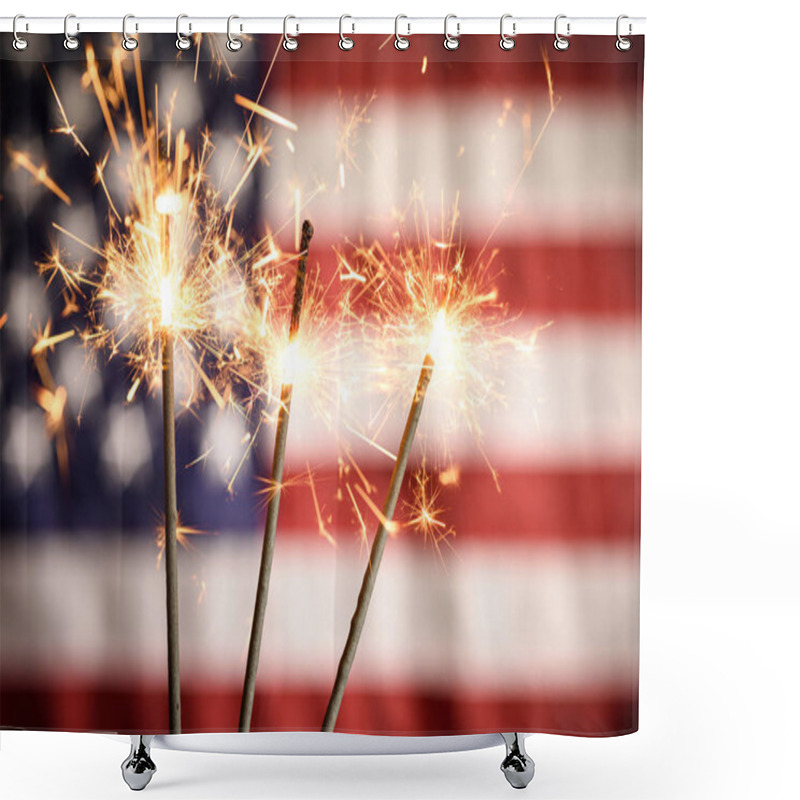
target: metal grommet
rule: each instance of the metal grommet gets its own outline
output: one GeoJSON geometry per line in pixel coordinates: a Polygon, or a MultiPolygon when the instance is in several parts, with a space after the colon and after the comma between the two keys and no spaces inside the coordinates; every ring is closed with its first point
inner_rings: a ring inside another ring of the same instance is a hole
{"type": "MultiPolygon", "coordinates": [[[[565,14],[560,14],[555,17],[554,28],[555,39],[554,44],[555,50],[564,51],[568,49],[570,45],[570,43],[568,39],[561,36],[558,29],[559,25],[559,20],[568,18],[565,14]]],[[[567,22],[566,31],[567,36],[569,36],[571,26],[570,22],[567,22]]]]}
{"type": "Polygon", "coordinates": [[[233,36],[231,28],[232,22],[234,20],[239,19],[239,17],[235,15],[228,16],[227,29],[227,41],[226,45],[228,50],[232,52],[237,52],[242,48],[243,44],[242,40],[237,37],[233,36]]]}
{"type": "MultiPolygon", "coordinates": [[[[138,46],[138,40],[127,33],[127,23],[129,19],[135,19],[134,15],[128,14],[123,17],[122,28],[122,39],[121,46],[127,51],[134,51],[138,46]]],[[[138,30],[138,23],[134,29],[138,30]]]]}
{"type": "MultiPolygon", "coordinates": [[[[353,39],[344,35],[343,30],[343,24],[345,19],[353,19],[349,14],[345,14],[340,17],[339,24],[339,34],[340,38],[339,43],[339,47],[344,51],[348,51],[352,49],[355,43],[353,39]]],[[[352,32],[355,32],[355,25],[353,22],[352,32]]]]}
{"type": "Polygon", "coordinates": [[[512,21],[512,29],[511,36],[507,36],[504,31],[504,26],[505,20],[514,17],[510,14],[504,14],[500,20],[500,40],[499,44],[500,48],[506,51],[512,50],[515,46],[516,42],[512,37],[516,35],[516,23],[512,21]]]}
{"type": "Polygon", "coordinates": [[[456,22],[456,36],[451,36],[448,31],[448,24],[450,19],[457,18],[457,14],[448,14],[444,20],[444,36],[445,36],[443,44],[446,49],[452,51],[458,49],[460,42],[458,38],[460,31],[460,22],[456,22]]]}
{"type": "MultiPolygon", "coordinates": [[[[395,40],[394,45],[397,50],[404,51],[410,47],[410,39],[404,37],[399,34],[399,21],[402,19],[409,19],[406,15],[402,14],[395,17],[395,40]]],[[[408,35],[410,35],[410,22],[408,25],[408,35]]]]}
{"type": "Polygon", "coordinates": [[[77,17],[75,14],[67,14],[64,19],[64,40],[63,45],[66,50],[73,51],[79,47],[80,43],[78,39],[70,34],[68,28],[69,20],[77,17]]]}
{"type": "MultiPolygon", "coordinates": [[[[176,45],[177,49],[184,51],[188,50],[192,44],[191,39],[187,38],[181,31],[180,26],[182,19],[188,18],[188,14],[179,14],[176,19],[176,45]]],[[[191,24],[190,26],[190,33],[191,31],[191,24]]]]}
{"type": "MultiPolygon", "coordinates": [[[[616,29],[617,40],[615,44],[616,48],[621,52],[626,52],[631,49],[632,43],[630,39],[621,36],[620,30],[621,26],[621,20],[630,18],[626,15],[621,15],[617,18],[616,29]]],[[[631,23],[628,23],[628,30],[629,36],[632,31],[632,27],[631,23]]]]}
{"type": "MultiPolygon", "coordinates": [[[[27,49],[29,42],[25,39],[19,36],[17,28],[19,19],[27,19],[23,14],[14,15],[12,28],[13,36],[13,41],[12,43],[15,50],[20,51],[27,49]]],[[[28,27],[26,22],[25,27],[26,32],[28,27]]]]}
{"type": "MultiPolygon", "coordinates": [[[[295,51],[298,47],[298,40],[288,35],[288,23],[289,21],[297,18],[291,15],[287,15],[284,19],[283,28],[283,48],[288,51],[295,51]]],[[[298,27],[298,33],[299,31],[299,25],[298,27]]]]}

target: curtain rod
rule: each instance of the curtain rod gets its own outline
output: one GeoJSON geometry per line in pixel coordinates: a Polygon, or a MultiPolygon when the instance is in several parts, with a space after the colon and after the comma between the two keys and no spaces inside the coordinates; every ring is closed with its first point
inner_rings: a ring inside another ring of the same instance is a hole
{"type": "MultiPolygon", "coordinates": [[[[292,36],[308,33],[340,33],[339,17],[289,17],[285,23],[284,17],[236,17],[231,29],[234,34],[282,34],[286,23],[286,32],[292,36]]],[[[560,15],[558,29],[561,35],[615,35],[617,31],[617,18],[572,17],[560,15]]],[[[395,34],[396,17],[358,17],[346,15],[340,28],[344,34],[395,34]]],[[[448,29],[453,35],[500,34],[500,15],[493,17],[450,17],[448,29]]],[[[92,17],[69,15],[69,34],[122,32],[122,17],[92,17]]],[[[510,35],[554,33],[555,17],[518,17],[506,15],[504,29],[510,35]]],[[[180,30],[185,36],[194,33],[227,33],[229,18],[180,15],[180,30]]],[[[20,34],[65,34],[65,17],[19,17],[16,30],[20,34]]],[[[397,21],[400,35],[411,36],[418,34],[444,34],[445,17],[401,17],[397,21]]],[[[142,17],[130,16],[126,28],[129,35],[145,33],[175,33],[178,20],[173,17],[142,17]]],[[[624,19],[621,32],[623,36],[642,35],[645,31],[645,17],[629,17],[624,19]]],[[[0,32],[13,32],[14,17],[0,17],[0,32]]]]}

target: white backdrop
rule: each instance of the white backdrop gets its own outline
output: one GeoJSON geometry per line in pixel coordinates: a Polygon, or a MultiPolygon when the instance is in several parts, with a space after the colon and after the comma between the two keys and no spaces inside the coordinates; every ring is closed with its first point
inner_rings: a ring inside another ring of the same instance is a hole
{"type": "MultiPolygon", "coordinates": [[[[223,9],[208,0],[139,0],[128,7],[92,0],[69,6],[62,0],[40,0],[3,11],[31,16],[67,14],[212,15],[396,15],[535,15],[646,16],[644,274],[641,731],[633,736],[599,741],[539,735],[528,740],[538,773],[527,794],[542,799],[687,800],[710,797],[783,799],[797,797],[797,771],[789,771],[798,751],[800,584],[797,580],[800,544],[796,497],[800,486],[800,396],[796,349],[800,341],[800,261],[797,254],[798,179],[796,55],[790,34],[798,28],[800,9],[762,3],[747,14],[722,2],[699,5],[681,0],[659,4],[642,0],[628,5],[572,0],[568,7],[511,0],[501,9],[482,1],[404,0],[403,5],[348,0],[347,7],[308,0],[266,5],[245,0],[223,9]]],[[[493,750],[445,755],[298,759],[154,752],[159,771],[146,792],[165,798],[508,798],[510,791],[498,768],[503,753],[493,750]]],[[[0,747],[0,794],[4,798],[105,798],[128,795],[118,768],[128,749],[102,736],[3,732],[0,747]]]]}

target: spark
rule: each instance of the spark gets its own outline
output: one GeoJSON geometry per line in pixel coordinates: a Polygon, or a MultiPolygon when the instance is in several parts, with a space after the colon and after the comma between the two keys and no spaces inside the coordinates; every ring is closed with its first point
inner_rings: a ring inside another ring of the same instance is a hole
{"type": "Polygon", "coordinates": [[[131,403],[133,400],[141,383],[141,377],[136,377],[133,381],[126,395],[126,402],[131,403]]]}
{"type": "Polygon", "coordinates": [[[21,167],[26,171],[41,185],[48,189],[68,206],[71,206],[72,202],[70,197],[49,175],[45,164],[36,165],[27,153],[9,148],[9,155],[13,163],[17,166],[21,167]]]}
{"type": "Polygon", "coordinates": [[[338,134],[337,141],[336,156],[339,166],[339,184],[341,188],[345,189],[345,173],[347,166],[361,172],[356,157],[356,150],[360,140],[360,128],[371,121],[368,115],[370,107],[378,95],[374,92],[365,101],[356,95],[351,106],[344,101],[340,89],[339,94],[339,109],[337,122],[338,134]]]}
{"type": "Polygon", "coordinates": [[[89,41],[86,46],[86,72],[93,88],[115,151],[118,155],[120,152],[120,147],[116,129],[113,121],[106,97],[106,92],[98,71],[93,45],[89,41]]]}
{"type": "Polygon", "coordinates": [[[207,588],[206,581],[198,576],[197,574],[192,574],[192,581],[198,590],[197,605],[200,606],[205,598],[207,593],[207,588]]]}
{"type": "Polygon", "coordinates": [[[367,505],[370,510],[373,514],[386,529],[389,534],[394,535],[399,531],[401,526],[396,521],[387,519],[381,510],[358,483],[355,488],[358,493],[367,505]]]}
{"type": "Polygon", "coordinates": [[[70,124],[65,109],[59,96],[46,66],[43,64],[42,66],[57,104],[64,126],[55,130],[54,132],[69,135],[86,156],[90,155],[88,150],[76,133],[75,126],[70,124]]]}
{"type": "Polygon", "coordinates": [[[448,443],[461,427],[479,444],[482,438],[481,415],[503,401],[499,368],[505,358],[518,349],[519,339],[511,333],[508,304],[499,298],[498,281],[503,272],[497,261],[497,251],[486,252],[485,246],[475,257],[460,240],[458,197],[448,211],[443,208],[436,227],[420,196],[416,193],[408,209],[401,215],[394,248],[387,250],[379,241],[354,246],[351,253],[338,255],[343,270],[367,277],[366,309],[361,322],[372,343],[373,361],[370,375],[374,388],[387,398],[380,417],[358,436],[384,452],[377,441],[377,432],[395,412],[402,390],[412,382],[423,353],[429,353],[437,364],[427,394],[438,424],[424,435],[437,439],[438,453],[433,454],[445,463],[450,462],[448,443]]]}
{"type": "Polygon", "coordinates": [[[59,225],[58,223],[52,222],[53,228],[70,238],[74,241],[93,253],[98,256],[103,256],[103,252],[97,248],[91,245],[73,233],[59,225]]]}
{"type": "Polygon", "coordinates": [[[554,115],[560,99],[555,93],[550,65],[545,48],[541,47],[541,52],[548,88],[549,111],[534,141],[527,150],[527,154],[515,181],[508,193],[507,198],[507,203],[509,203],[515,194],[518,187],[533,158],[534,155],[554,115]]]}
{"type": "MultiPolygon", "coordinates": [[[[192,549],[192,545],[190,541],[189,537],[197,535],[206,535],[207,532],[196,528],[184,525],[181,523],[179,514],[177,526],[177,542],[186,549],[192,549]]],[[[163,521],[155,528],[155,539],[158,550],[157,563],[157,568],[159,567],[165,550],[165,528],[163,521]]]]}
{"type": "MultiPolygon", "coordinates": [[[[139,54],[132,54],[140,114],[136,117],[128,97],[123,60],[130,57],[115,50],[110,76],[101,72],[91,45],[87,45],[85,84],[93,88],[112,145],[95,164],[95,179],[102,188],[108,205],[107,231],[100,245],[92,244],[54,222],[54,228],[98,257],[91,267],[67,261],[57,246],[39,269],[48,276],[48,286],[57,275],[67,298],[65,313],[76,307],[75,296],[86,297],[90,326],[80,335],[85,345],[125,358],[131,373],[127,401],[132,402],[143,383],[151,390],[161,384],[161,339],[168,334],[174,342],[176,369],[188,374],[186,408],[202,396],[200,388],[219,406],[238,403],[230,390],[231,365],[239,359],[230,349],[238,334],[248,280],[270,281],[271,262],[280,254],[269,234],[248,248],[233,226],[236,196],[259,163],[266,163],[268,136],[257,139],[245,130],[248,159],[233,195],[225,201],[209,177],[209,165],[215,150],[209,130],[201,130],[193,141],[171,118],[174,96],[165,114],[159,114],[157,83],[154,87],[154,108],[148,110],[139,54]],[[115,172],[113,200],[106,176],[115,172]]],[[[36,345],[45,348],[52,343],[45,338],[36,345]]]]}
{"type": "Polygon", "coordinates": [[[252,275],[244,300],[241,321],[234,344],[241,357],[231,369],[237,381],[250,395],[251,406],[260,400],[268,404],[279,402],[282,384],[287,383],[294,385],[293,402],[308,400],[310,411],[332,430],[335,421],[352,331],[347,322],[347,303],[330,291],[332,283],[323,285],[318,267],[307,270],[300,326],[295,334],[291,335],[287,321],[292,308],[294,293],[294,258],[264,280],[252,275]]]}
{"type": "Polygon", "coordinates": [[[43,331],[36,333],[36,340],[31,350],[31,356],[36,356],[48,350],[53,348],[58,344],[72,337],[75,333],[74,328],[59,334],[51,335],[50,330],[51,323],[49,319],[43,331]]]}
{"type": "Polygon", "coordinates": [[[46,350],[42,349],[32,359],[42,385],[32,387],[35,402],[41,407],[45,414],[45,430],[49,438],[54,440],[56,447],[56,454],[61,481],[63,486],[67,486],[69,482],[69,455],[66,420],[67,389],[63,386],[57,385],[48,366],[46,358],[46,350]]]}
{"type": "Polygon", "coordinates": [[[293,132],[297,132],[298,128],[297,124],[260,104],[246,98],[241,95],[237,94],[234,97],[235,103],[249,111],[293,132]]]}
{"type": "Polygon", "coordinates": [[[319,535],[326,539],[332,545],[336,547],[337,545],[335,540],[328,530],[324,522],[320,508],[312,473],[310,466],[306,463],[309,484],[318,524],[318,529],[319,535]]]}
{"type": "Polygon", "coordinates": [[[67,397],[67,392],[65,386],[57,386],[55,391],[42,387],[35,387],[35,398],[38,405],[45,411],[46,417],[46,430],[51,436],[62,423],[67,397]]]}
{"type": "Polygon", "coordinates": [[[353,493],[350,483],[345,483],[346,490],[350,498],[352,506],[358,519],[359,527],[359,533],[361,541],[363,545],[368,545],[368,538],[366,525],[353,493]]]}
{"type": "Polygon", "coordinates": [[[427,471],[424,458],[420,469],[415,472],[412,478],[412,501],[404,504],[411,514],[406,524],[420,533],[423,537],[426,545],[430,542],[433,546],[437,554],[441,557],[440,544],[455,536],[455,532],[442,518],[445,510],[437,506],[437,502],[442,491],[441,487],[433,486],[430,475],[427,471]]]}
{"type": "Polygon", "coordinates": [[[58,248],[56,246],[47,261],[38,263],[37,266],[40,274],[51,273],[45,285],[49,288],[56,276],[60,277],[64,285],[64,291],[68,293],[83,295],[81,287],[81,279],[82,265],[76,266],[78,267],[67,265],[64,261],[58,248]]]}
{"type": "Polygon", "coordinates": [[[446,469],[439,471],[438,478],[442,486],[458,486],[460,479],[460,469],[455,465],[449,465],[446,469]]]}

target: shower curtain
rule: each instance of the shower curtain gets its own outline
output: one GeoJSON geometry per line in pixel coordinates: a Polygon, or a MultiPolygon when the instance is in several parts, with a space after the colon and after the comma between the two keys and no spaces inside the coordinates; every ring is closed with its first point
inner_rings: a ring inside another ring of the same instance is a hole
{"type": "Polygon", "coordinates": [[[613,36],[574,37],[568,50],[555,49],[552,36],[518,36],[514,50],[501,50],[496,36],[463,36],[456,50],[444,49],[441,36],[411,36],[405,51],[383,36],[359,35],[347,51],[333,35],[302,35],[292,52],[275,36],[247,36],[238,52],[225,47],[225,37],[196,35],[179,51],[172,35],[144,35],[132,51],[111,34],[84,36],[72,52],[55,36],[33,36],[23,52],[4,34],[0,52],[1,223],[0,328],[2,467],[0,474],[0,728],[138,733],[314,730],[395,735],[435,735],[517,731],[599,736],[631,733],[638,727],[642,36],[624,53],[613,36]]]}

